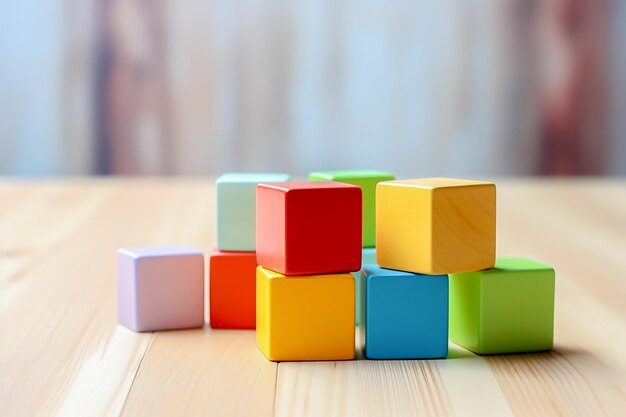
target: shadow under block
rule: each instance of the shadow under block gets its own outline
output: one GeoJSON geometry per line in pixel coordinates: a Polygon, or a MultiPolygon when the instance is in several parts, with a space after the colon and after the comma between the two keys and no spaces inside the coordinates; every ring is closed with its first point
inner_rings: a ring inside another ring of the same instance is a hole
{"type": "Polygon", "coordinates": [[[496,228],[496,189],[494,184],[486,182],[443,178],[428,178],[382,182],[377,185],[377,262],[381,267],[432,275],[478,270],[493,267],[495,260],[496,228]]]}
{"type": "Polygon", "coordinates": [[[362,270],[365,277],[365,290],[362,294],[362,301],[365,308],[365,320],[360,330],[365,333],[365,357],[372,359],[414,359],[443,358],[447,356],[448,346],[448,275],[424,275],[384,269],[374,265],[364,265],[362,270]]]}
{"type": "Polygon", "coordinates": [[[210,324],[212,328],[254,329],[256,325],[256,252],[224,252],[216,250],[210,255],[209,266],[209,290],[210,324]]]}
{"type": "Polygon", "coordinates": [[[335,182],[289,182],[287,183],[261,184],[257,187],[257,260],[258,264],[286,275],[304,275],[327,274],[356,271],[360,270],[361,254],[361,218],[362,190],[356,186],[335,182]]]}
{"type": "Polygon", "coordinates": [[[353,277],[349,274],[340,274],[288,277],[259,266],[257,270],[257,329],[256,334],[258,347],[270,361],[345,360],[353,359],[355,355],[355,325],[354,310],[355,290],[353,277]]]}
{"type": "Polygon", "coordinates": [[[122,248],[118,250],[117,256],[118,280],[118,317],[121,324],[135,331],[151,331],[202,327],[204,322],[204,258],[201,251],[189,248],[176,246],[158,246],[154,247],[122,248]]]}
{"type": "MultiPolygon", "coordinates": [[[[360,270],[355,272],[351,272],[355,280],[355,309],[356,325],[358,326],[363,323],[363,319],[364,311],[362,306],[361,295],[363,291],[364,283],[364,279],[363,272],[364,271],[360,270]]],[[[362,248],[362,258],[361,265],[370,264],[376,264],[376,252],[375,248],[362,248]]]]}
{"type": "Polygon", "coordinates": [[[395,176],[388,172],[373,170],[337,170],[333,171],[323,171],[311,172],[308,178],[312,181],[335,181],[359,186],[363,191],[362,220],[363,227],[362,242],[362,247],[374,247],[376,243],[375,232],[376,232],[375,223],[376,218],[375,211],[376,203],[375,198],[376,188],[376,184],[382,181],[394,180],[395,176]]]}
{"type": "Polygon", "coordinates": [[[497,259],[495,268],[487,270],[454,274],[450,274],[450,337],[452,341],[478,354],[491,354],[514,353],[550,350],[553,344],[554,299],[555,291],[555,271],[549,266],[522,258],[497,259]]]}
{"type": "Polygon", "coordinates": [[[273,173],[229,173],[221,176],[216,180],[217,200],[217,247],[224,251],[255,251],[255,235],[256,185],[260,183],[289,181],[289,174],[273,173]]]}

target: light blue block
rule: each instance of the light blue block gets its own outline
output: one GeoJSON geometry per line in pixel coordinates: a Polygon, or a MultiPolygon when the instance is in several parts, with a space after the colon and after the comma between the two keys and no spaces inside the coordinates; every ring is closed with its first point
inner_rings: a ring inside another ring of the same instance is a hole
{"type": "Polygon", "coordinates": [[[363,249],[362,250],[362,265],[371,264],[377,264],[376,255],[376,248],[365,248],[363,249]]]}
{"type": "MultiPolygon", "coordinates": [[[[363,314],[364,316],[361,299],[362,299],[361,295],[363,291],[364,283],[364,278],[362,270],[352,273],[355,279],[355,294],[356,298],[355,303],[355,317],[356,325],[359,326],[363,321],[363,314]]],[[[362,248],[362,265],[369,264],[376,264],[376,248],[362,248]]]]}
{"type": "Polygon", "coordinates": [[[256,227],[256,186],[260,183],[290,181],[290,175],[282,173],[229,173],[221,176],[216,180],[217,196],[217,248],[224,251],[256,251],[255,231],[256,227]]]}
{"type": "Polygon", "coordinates": [[[442,358],[447,356],[448,346],[448,275],[422,275],[380,268],[376,265],[369,264],[363,266],[362,270],[365,278],[365,290],[362,294],[362,301],[365,308],[364,322],[362,326],[365,334],[365,357],[372,359],[415,359],[442,358]]]}

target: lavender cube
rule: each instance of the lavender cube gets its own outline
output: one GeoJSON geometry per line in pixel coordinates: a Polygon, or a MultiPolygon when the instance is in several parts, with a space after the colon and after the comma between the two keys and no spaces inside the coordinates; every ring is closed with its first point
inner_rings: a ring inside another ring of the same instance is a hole
{"type": "Polygon", "coordinates": [[[118,317],[121,324],[135,331],[151,331],[202,327],[204,322],[204,260],[202,252],[191,248],[176,246],[155,246],[148,247],[122,248],[118,250],[118,317]]]}

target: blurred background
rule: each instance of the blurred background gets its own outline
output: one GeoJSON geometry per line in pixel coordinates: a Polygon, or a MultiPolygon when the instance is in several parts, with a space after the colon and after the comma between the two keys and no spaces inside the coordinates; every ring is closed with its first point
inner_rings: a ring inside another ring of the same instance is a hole
{"type": "Polygon", "coordinates": [[[207,0],[152,1],[142,0],[0,0],[0,174],[26,176],[112,174],[129,175],[210,175],[228,171],[287,171],[298,175],[314,169],[371,167],[390,170],[402,176],[443,175],[626,175],[626,1],[614,0],[322,0],[295,2],[268,0],[211,1],[207,0]]]}

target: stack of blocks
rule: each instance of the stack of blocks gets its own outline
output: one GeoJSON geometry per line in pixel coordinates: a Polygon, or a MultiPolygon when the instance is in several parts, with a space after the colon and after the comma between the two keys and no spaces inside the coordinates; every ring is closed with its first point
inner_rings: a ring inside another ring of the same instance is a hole
{"type": "Polygon", "coordinates": [[[448,332],[452,341],[480,354],[520,352],[546,350],[552,347],[554,299],[554,271],[549,267],[532,261],[520,259],[495,259],[496,219],[496,192],[494,183],[441,178],[420,179],[382,182],[377,187],[377,265],[365,265],[365,356],[372,358],[433,358],[446,356],[448,332]],[[392,309],[383,307],[390,306],[390,299],[396,303],[392,309]]]}
{"type": "Polygon", "coordinates": [[[350,272],[359,269],[361,261],[362,193],[360,188],[353,185],[330,181],[326,182],[301,182],[262,184],[257,187],[257,258],[259,265],[257,269],[257,344],[268,359],[276,361],[303,360],[342,360],[354,358],[355,330],[355,282],[350,272]]]}
{"type": "Polygon", "coordinates": [[[210,324],[214,328],[254,329],[256,325],[256,304],[255,273],[257,264],[256,255],[256,186],[260,183],[283,182],[291,180],[288,174],[253,173],[231,173],[223,175],[216,181],[217,197],[217,249],[210,255],[209,274],[209,288],[210,324]]]}
{"type": "Polygon", "coordinates": [[[355,352],[355,316],[360,317],[360,274],[355,272],[360,270],[362,257],[372,256],[375,242],[375,187],[378,182],[395,178],[385,171],[316,171],[309,176],[310,182],[297,182],[281,184],[260,184],[257,188],[257,260],[259,264],[257,271],[257,344],[268,359],[276,361],[303,360],[338,360],[353,359],[355,352]]]}
{"type": "MultiPolygon", "coordinates": [[[[209,292],[211,327],[219,328],[257,329],[257,344],[268,359],[276,361],[301,360],[341,360],[354,359],[355,323],[362,330],[367,359],[416,359],[447,357],[448,339],[480,355],[548,350],[553,346],[553,329],[555,274],[550,266],[520,258],[495,259],[496,191],[493,183],[455,179],[433,178],[394,181],[393,174],[377,171],[327,171],[311,173],[307,182],[289,182],[288,174],[226,174],[217,180],[217,248],[210,256],[209,292]]],[[[179,246],[125,248],[118,251],[118,313],[120,323],[138,332],[201,327],[205,318],[204,258],[201,251],[179,246]]]]}

